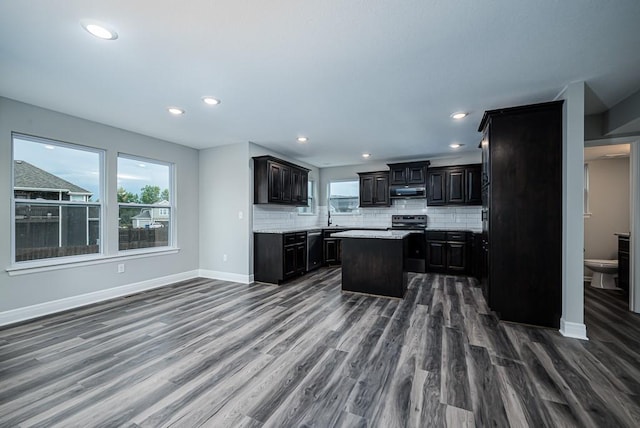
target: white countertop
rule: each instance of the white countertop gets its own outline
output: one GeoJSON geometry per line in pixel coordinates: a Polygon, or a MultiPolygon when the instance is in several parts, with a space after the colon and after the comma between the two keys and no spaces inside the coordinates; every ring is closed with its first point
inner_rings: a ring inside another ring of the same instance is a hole
{"type": "Polygon", "coordinates": [[[331,237],[342,238],[363,238],[386,239],[402,239],[412,233],[411,231],[399,230],[389,230],[385,231],[379,230],[349,230],[351,231],[338,232],[331,234],[331,237]]]}

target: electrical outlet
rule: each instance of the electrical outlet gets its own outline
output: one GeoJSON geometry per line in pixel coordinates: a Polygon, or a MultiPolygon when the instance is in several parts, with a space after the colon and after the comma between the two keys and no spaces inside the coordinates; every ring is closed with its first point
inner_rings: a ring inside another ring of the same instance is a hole
{"type": "Polygon", "coordinates": [[[125,271],[125,264],[121,263],[122,264],[118,264],[117,269],[118,269],[118,273],[124,273],[125,271]]]}
{"type": "Polygon", "coordinates": [[[227,262],[228,258],[227,254],[224,254],[223,257],[223,261],[226,262],[227,262]]]}

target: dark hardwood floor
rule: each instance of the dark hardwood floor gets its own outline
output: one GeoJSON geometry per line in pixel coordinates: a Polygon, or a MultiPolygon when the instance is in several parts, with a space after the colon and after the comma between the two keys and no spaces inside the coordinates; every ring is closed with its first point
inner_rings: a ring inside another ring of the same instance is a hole
{"type": "Polygon", "coordinates": [[[123,427],[296,427],[414,427],[515,426],[637,427],[640,420],[640,316],[624,311],[619,300],[611,299],[600,290],[586,289],[586,320],[591,341],[568,340],[553,330],[499,322],[488,310],[474,279],[430,274],[412,274],[405,300],[341,293],[339,267],[321,270],[284,286],[253,285],[198,279],[29,322],[0,330],[0,426],[123,427]]]}

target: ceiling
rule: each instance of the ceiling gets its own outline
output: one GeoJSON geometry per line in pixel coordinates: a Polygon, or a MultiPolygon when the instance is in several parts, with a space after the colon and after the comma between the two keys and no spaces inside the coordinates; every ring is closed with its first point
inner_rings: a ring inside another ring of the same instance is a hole
{"type": "Polygon", "coordinates": [[[464,145],[460,150],[475,150],[480,137],[476,130],[484,110],[553,100],[569,82],[586,81],[602,109],[609,108],[640,88],[640,1],[631,0],[596,1],[428,0],[290,0],[258,1],[244,0],[134,1],[32,0],[0,2],[0,96],[6,97],[199,149],[249,141],[319,167],[364,163],[379,160],[399,160],[450,154],[453,141],[464,145]],[[80,26],[81,19],[94,19],[111,25],[119,34],[117,41],[95,39],[80,26]],[[216,107],[205,106],[200,99],[207,94],[223,101],[216,107]],[[169,105],[184,108],[187,114],[175,118],[166,112],[169,105]],[[455,110],[471,113],[459,122],[449,117],[455,110]],[[310,139],[303,145],[295,140],[302,134],[310,139]],[[372,153],[368,161],[361,158],[362,152],[372,153]]]}

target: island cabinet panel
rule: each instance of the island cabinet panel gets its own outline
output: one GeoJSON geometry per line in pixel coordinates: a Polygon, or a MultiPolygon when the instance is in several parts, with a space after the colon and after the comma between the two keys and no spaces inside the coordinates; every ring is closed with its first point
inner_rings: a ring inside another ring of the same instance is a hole
{"type": "Polygon", "coordinates": [[[484,136],[481,144],[485,168],[486,198],[483,208],[483,230],[486,234],[488,247],[488,268],[487,283],[490,308],[504,320],[549,327],[559,328],[562,309],[562,199],[563,101],[486,111],[478,129],[484,136]]]}
{"type": "Polygon", "coordinates": [[[389,171],[381,171],[379,172],[375,172],[359,173],[359,191],[360,197],[359,199],[360,207],[386,207],[390,206],[389,184],[389,171]]]}
{"type": "Polygon", "coordinates": [[[299,206],[308,206],[307,196],[308,192],[308,176],[309,170],[299,166],[271,156],[254,157],[254,204],[275,204],[299,206]]]}
{"type": "Polygon", "coordinates": [[[256,281],[278,284],[291,278],[302,275],[306,272],[306,232],[296,232],[294,233],[254,233],[254,277],[256,281]]]}
{"type": "Polygon", "coordinates": [[[400,298],[404,297],[407,287],[407,272],[404,265],[404,261],[408,245],[408,239],[343,238],[342,245],[343,249],[342,254],[343,261],[342,268],[342,290],[400,298]]]}

